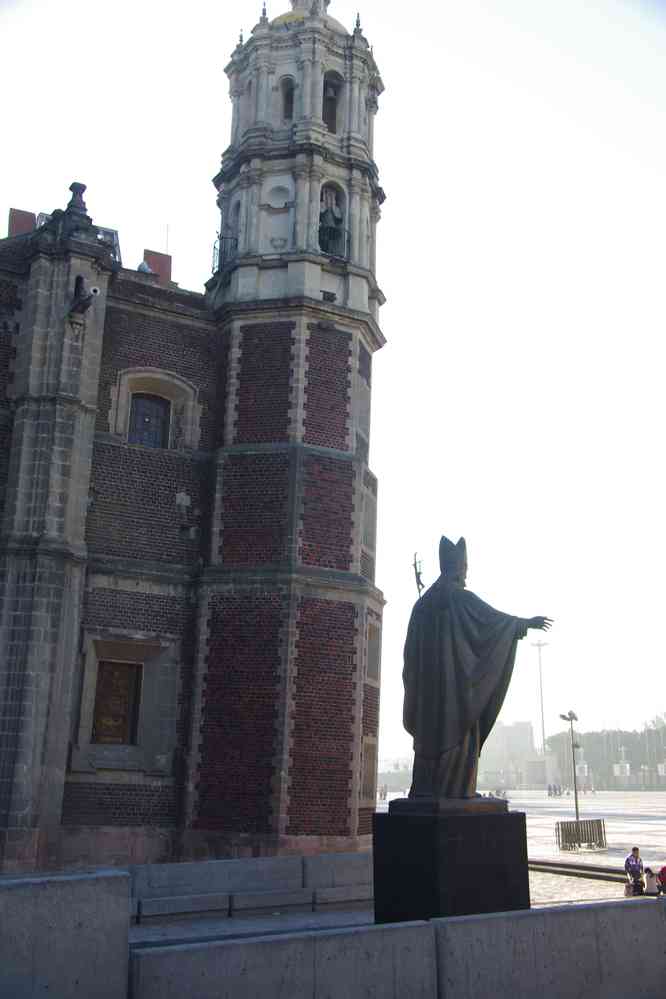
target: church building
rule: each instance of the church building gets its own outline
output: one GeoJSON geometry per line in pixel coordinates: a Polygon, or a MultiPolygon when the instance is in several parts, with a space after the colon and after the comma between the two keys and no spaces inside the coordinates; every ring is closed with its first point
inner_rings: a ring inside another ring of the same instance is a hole
{"type": "Polygon", "coordinates": [[[221,218],[212,274],[203,293],[182,290],[171,281],[171,258],[148,251],[137,271],[123,266],[119,233],[91,220],[95,192],[73,182],[68,205],[45,216],[11,210],[8,238],[0,240],[0,871],[361,848],[369,846],[375,800],[383,598],[375,583],[377,481],[369,467],[372,356],[384,343],[377,316],[384,299],[375,277],[377,226],[384,197],[373,156],[374,121],[383,84],[359,20],[351,33],[328,12],[330,0],[291,0],[292,11],[270,20],[265,10],[248,40],[239,42],[226,69],[233,108],[231,138],[214,181],[221,218]]]}

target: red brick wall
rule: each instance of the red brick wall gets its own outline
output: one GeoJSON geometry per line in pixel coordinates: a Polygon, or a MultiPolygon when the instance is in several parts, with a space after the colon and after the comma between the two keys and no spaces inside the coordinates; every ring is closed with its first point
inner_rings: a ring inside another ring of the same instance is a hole
{"type": "Polygon", "coordinates": [[[303,490],[303,511],[300,550],[302,564],[347,571],[351,568],[354,469],[350,462],[318,455],[308,455],[304,463],[303,490]]]}
{"type": "Polygon", "coordinates": [[[105,589],[94,589],[86,594],[84,609],[84,627],[91,629],[111,629],[142,632],[151,635],[184,636],[192,620],[194,612],[184,597],[180,597],[105,589]]]}
{"type": "Polygon", "coordinates": [[[187,564],[195,563],[203,549],[210,498],[210,468],[208,462],[201,461],[181,452],[110,443],[97,439],[94,446],[91,488],[91,504],[88,515],[86,539],[92,554],[187,564]],[[192,500],[184,523],[175,500],[178,493],[187,494],[192,500]],[[191,527],[196,527],[195,537],[191,537],[191,527]]]}
{"type": "Polygon", "coordinates": [[[311,327],[308,344],[308,362],[305,393],[305,443],[344,450],[349,447],[348,432],[351,374],[351,334],[329,329],[311,327]]]}
{"type": "Polygon", "coordinates": [[[292,765],[289,792],[288,825],[287,833],[293,835],[350,835],[350,798],[351,794],[355,688],[358,680],[355,645],[356,625],[356,608],[350,603],[304,598],[299,601],[295,685],[293,707],[292,765]]]}
{"type": "Polygon", "coordinates": [[[194,824],[196,828],[252,833],[270,832],[271,815],[271,781],[276,750],[276,727],[281,666],[280,633],[287,613],[280,593],[236,592],[232,594],[216,595],[211,598],[207,668],[201,732],[197,814],[194,824]]]}
{"type": "Polygon", "coordinates": [[[236,443],[282,442],[288,440],[289,411],[295,323],[276,322],[269,324],[255,324],[242,327],[241,355],[236,418],[236,443]]]}
{"type": "Polygon", "coordinates": [[[379,723],[379,688],[365,683],[364,691],[362,730],[364,736],[371,736],[376,737],[378,733],[379,723]]]}
{"type": "Polygon", "coordinates": [[[112,783],[83,783],[66,782],[63,801],[62,824],[66,826],[84,825],[105,826],[174,826],[178,820],[178,792],[175,786],[158,784],[150,785],[124,785],[112,783]]]}
{"type": "Polygon", "coordinates": [[[223,506],[222,519],[223,529],[220,553],[226,566],[247,566],[280,563],[285,559],[289,524],[289,457],[285,454],[236,454],[226,457],[223,475],[223,506]]]}
{"type": "MultiPolygon", "coordinates": [[[[109,432],[108,416],[111,400],[110,392],[120,370],[138,367],[148,367],[173,372],[197,386],[202,406],[200,448],[211,449],[215,446],[224,404],[224,390],[218,382],[226,364],[227,340],[214,332],[213,327],[207,329],[186,320],[179,321],[155,312],[136,312],[126,307],[119,307],[110,303],[107,308],[99,388],[99,405],[97,419],[97,431],[109,432]]],[[[166,305],[170,300],[168,291],[160,290],[166,305]]],[[[202,304],[201,315],[206,316],[202,304]]]]}

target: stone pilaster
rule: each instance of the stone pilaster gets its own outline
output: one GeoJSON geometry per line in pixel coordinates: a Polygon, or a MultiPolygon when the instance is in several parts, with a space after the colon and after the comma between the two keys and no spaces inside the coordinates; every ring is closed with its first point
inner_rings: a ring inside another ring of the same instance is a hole
{"type": "Polygon", "coordinates": [[[0,548],[0,735],[3,749],[0,776],[0,851],[6,871],[37,863],[51,829],[59,824],[77,663],[86,556],[84,540],[106,292],[110,263],[84,208],[82,185],[72,185],[73,196],[66,212],[55,212],[49,225],[34,236],[33,257],[17,351],[15,385],[15,412],[9,481],[0,548]]]}

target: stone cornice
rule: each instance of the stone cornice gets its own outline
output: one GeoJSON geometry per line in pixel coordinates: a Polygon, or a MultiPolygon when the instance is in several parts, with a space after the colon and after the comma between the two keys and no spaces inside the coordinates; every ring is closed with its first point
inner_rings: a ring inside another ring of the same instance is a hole
{"type": "MultiPolygon", "coordinates": [[[[302,310],[317,320],[330,321],[335,318],[341,323],[353,323],[362,327],[375,351],[384,346],[386,341],[378,324],[371,315],[331,303],[325,303],[318,300],[304,297],[293,297],[280,299],[254,300],[250,302],[231,302],[225,303],[215,310],[213,314],[216,321],[222,325],[234,318],[265,312],[278,312],[302,310]]],[[[320,258],[294,255],[285,259],[310,259],[314,262],[320,262],[320,258]]],[[[283,265],[285,258],[281,258],[277,265],[283,265]]],[[[215,279],[211,279],[210,286],[212,288],[215,279]]]]}
{"type": "MultiPolygon", "coordinates": [[[[289,141],[274,145],[269,141],[261,145],[254,145],[245,138],[238,147],[229,147],[223,155],[221,169],[212,181],[218,191],[222,185],[229,185],[237,175],[241,173],[244,166],[257,159],[266,162],[291,160],[300,155],[321,157],[323,161],[347,169],[359,171],[367,177],[374,193],[384,201],[385,196],[379,184],[379,170],[373,159],[363,159],[356,155],[345,153],[322,142],[308,140],[301,142],[289,141]]],[[[273,129],[262,130],[273,134],[273,129]]]]}
{"type": "Polygon", "coordinates": [[[235,584],[248,587],[265,585],[322,589],[328,588],[370,598],[382,606],[386,603],[382,592],[364,577],[352,573],[323,568],[271,566],[247,568],[213,566],[188,568],[177,564],[160,564],[143,560],[132,560],[106,557],[100,558],[91,552],[88,562],[89,575],[142,580],[187,587],[206,587],[227,586],[235,584]]]}
{"type": "Polygon", "coordinates": [[[73,546],[64,541],[48,538],[43,535],[5,535],[0,538],[0,554],[4,556],[17,556],[23,558],[50,558],[55,560],[78,564],[82,566],[87,563],[87,551],[85,546],[73,546]]]}

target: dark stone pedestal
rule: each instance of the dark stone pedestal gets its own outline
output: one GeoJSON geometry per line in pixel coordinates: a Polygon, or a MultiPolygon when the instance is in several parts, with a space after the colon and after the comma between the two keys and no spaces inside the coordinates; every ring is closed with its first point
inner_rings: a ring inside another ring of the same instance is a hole
{"type": "Polygon", "coordinates": [[[432,918],[530,909],[525,814],[515,812],[468,812],[429,814],[412,814],[396,810],[391,814],[376,813],[373,819],[375,920],[378,924],[428,919],[432,918]]]}

